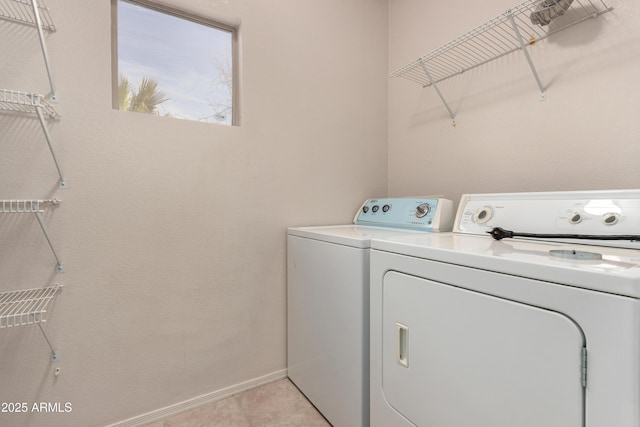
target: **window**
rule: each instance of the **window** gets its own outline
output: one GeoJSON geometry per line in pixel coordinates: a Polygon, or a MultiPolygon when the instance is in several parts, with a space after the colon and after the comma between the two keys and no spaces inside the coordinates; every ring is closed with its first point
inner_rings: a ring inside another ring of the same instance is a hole
{"type": "Polygon", "coordinates": [[[114,5],[113,70],[113,108],[203,122],[218,123],[229,125],[237,125],[237,71],[236,60],[237,32],[234,28],[144,0],[112,0],[114,5]]]}

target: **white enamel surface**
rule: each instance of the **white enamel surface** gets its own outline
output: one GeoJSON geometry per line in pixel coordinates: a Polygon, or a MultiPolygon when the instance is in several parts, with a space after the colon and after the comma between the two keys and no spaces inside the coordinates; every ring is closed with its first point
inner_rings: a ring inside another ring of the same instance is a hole
{"type": "MultiPolygon", "coordinates": [[[[392,407],[384,392],[383,375],[383,353],[392,351],[383,340],[384,278],[390,271],[508,300],[513,302],[556,312],[573,320],[584,333],[588,355],[588,381],[586,389],[585,427],[615,425],[621,427],[636,427],[640,422],[640,368],[637,362],[640,358],[640,303],[636,296],[638,283],[637,268],[630,260],[628,250],[610,250],[607,256],[614,257],[608,264],[614,272],[598,272],[576,265],[572,267],[548,266],[540,262],[542,256],[534,253],[542,247],[553,248],[560,246],[515,241],[518,252],[515,259],[490,254],[490,246],[497,244],[487,237],[444,234],[432,240],[429,235],[416,239],[407,238],[412,244],[387,244],[374,239],[371,254],[371,427],[407,427],[413,425],[397,410],[392,407]],[[626,291],[631,297],[588,289],[607,288],[626,291]],[[533,255],[524,251],[533,251],[533,255]],[[529,262],[522,261],[529,257],[529,262]]],[[[429,303],[418,293],[413,293],[406,299],[408,305],[419,299],[425,307],[429,303]]],[[[449,298],[446,303],[454,311],[460,301],[456,298],[449,298]]],[[[470,355],[492,350],[488,349],[469,349],[470,355]]],[[[502,321],[517,323],[517,317],[505,316],[502,321]]],[[[410,366],[415,365],[417,358],[410,355],[410,366]]],[[[474,314],[474,307],[468,307],[468,315],[474,314]]]]}
{"type": "Polygon", "coordinates": [[[453,233],[422,235],[396,236],[383,240],[372,240],[373,248],[405,255],[470,266],[482,269],[550,281],[557,283],[616,294],[640,297],[640,252],[635,250],[602,247],[587,245],[577,245],[513,239],[497,241],[489,236],[464,235],[453,233]],[[601,261],[577,261],[550,256],[549,250],[572,250],[592,252],[603,255],[601,261]]]}
{"type": "Polygon", "coordinates": [[[367,427],[369,414],[369,392],[368,388],[369,342],[368,338],[369,304],[368,294],[369,272],[369,250],[290,235],[288,239],[288,317],[288,375],[296,385],[334,426],[367,427]]]}
{"type": "MultiPolygon", "coordinates": [[[[640,190],[618,190],[616,191],[598,191],[484,194],[467,194],[462,197],[457,212],[454,231],[466,234],[484,234],[496,227],[522,233],[547,234],[608,235],[640,235],[640,190]]],[[[633,248],[640,249],[640,239],[635,241],[582,240],[577,243],[633,248]]]]}
{"type": "Polygon", "coordinates": [[[371,239],[376,238],[385,238],[400,235],[408,235],[422,232],[390,228],[353,225],[339,225],[337,226],[299,227],[288,229],[288,234],[339,244],[362,248],[369,248],[371,239]]]}
{"type": "Polygon", "coordinates": [[[580,359],[584,342],[582,331],[571,319],[559,313],[391,271],[385,275],[383,285],[383,317],[382,379],[384,395],[390,406],[417,426],[442,427],[514,427],[562,426],[567,427],[583,427],[583,395],[580,374],[580,359]],[[398,321],[407,327],[408,368],[396,362],[396,325],[398,321]]]}

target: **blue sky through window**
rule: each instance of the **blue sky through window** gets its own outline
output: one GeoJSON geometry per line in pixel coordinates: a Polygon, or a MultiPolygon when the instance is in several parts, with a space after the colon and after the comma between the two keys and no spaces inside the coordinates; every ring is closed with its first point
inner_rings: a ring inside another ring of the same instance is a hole
{"type": "Polygon", "coordinates": [[[232,37],[231,32],[212,27],[125,1],[118,0],[118,73],[128,77],[135,91],[145,76],[158,82],[158,89],[169,99],[158,107],[159,114],[180,118],[206,122],[231,124],[232,116],[231,110],[232,100],[230,75],[231,71],[232,37]],[[225,85],[225,73],[228,78],[225,85]],[[221,69],[226,70],[221,76],[221,69]]]}

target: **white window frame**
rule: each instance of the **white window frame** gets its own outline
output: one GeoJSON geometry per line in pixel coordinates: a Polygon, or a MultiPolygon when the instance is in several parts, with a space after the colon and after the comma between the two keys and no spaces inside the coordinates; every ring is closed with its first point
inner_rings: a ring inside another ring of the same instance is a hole
{"type": "MultiPolygon", "coordinates": [[[[150,0],[123,0],[155,11],[191,21],[195,23],[222,30],[231,33],[232,49],[232,115],[231,126],[240,126],[239,100],[239,58],[238,27],[212,19],[150,0]]],[[[118,0],[111,0],[111,18],[112,44],[111,48],[112,60],[111,62],[112,66],[111,72],[112,78],[112,108],[119,109],[118,92],[118,72],[119,68],[118,61],[118,0]]]]}

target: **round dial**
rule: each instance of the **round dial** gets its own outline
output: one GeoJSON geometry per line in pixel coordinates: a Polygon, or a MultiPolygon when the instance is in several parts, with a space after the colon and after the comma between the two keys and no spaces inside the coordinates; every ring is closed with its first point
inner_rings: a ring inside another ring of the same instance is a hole
{"type": "Polygon", "coordinates": [[[417,205],[415,212],[415,216],[418,218],[422,218],[426,216],[430,211],[431,210],[431,206],[429,204],[425,203],[418,206],[417,205]]]}
{"type": "Polygon", "coordinates": [[[568,221],[572,224],[577,224],[581,222],[582,220],[583,219],[581,214],[577,212],[572,212],[568,217],[568,221]]]}
{"type": "Polygon", "coordinates": [[[619,215],[616,213],[607,213],[602,216],[602,220],[603,224],[608,225],[613,225],[617,223],[619,219],[619,215]]]}
{"type": "Polygon", "coordinates": [[[482,224],[483,224],[489,221],[493,216],[493,209],[490,207],[486,206],[476,210],[473,217],[475,223],[482,224]]]}

